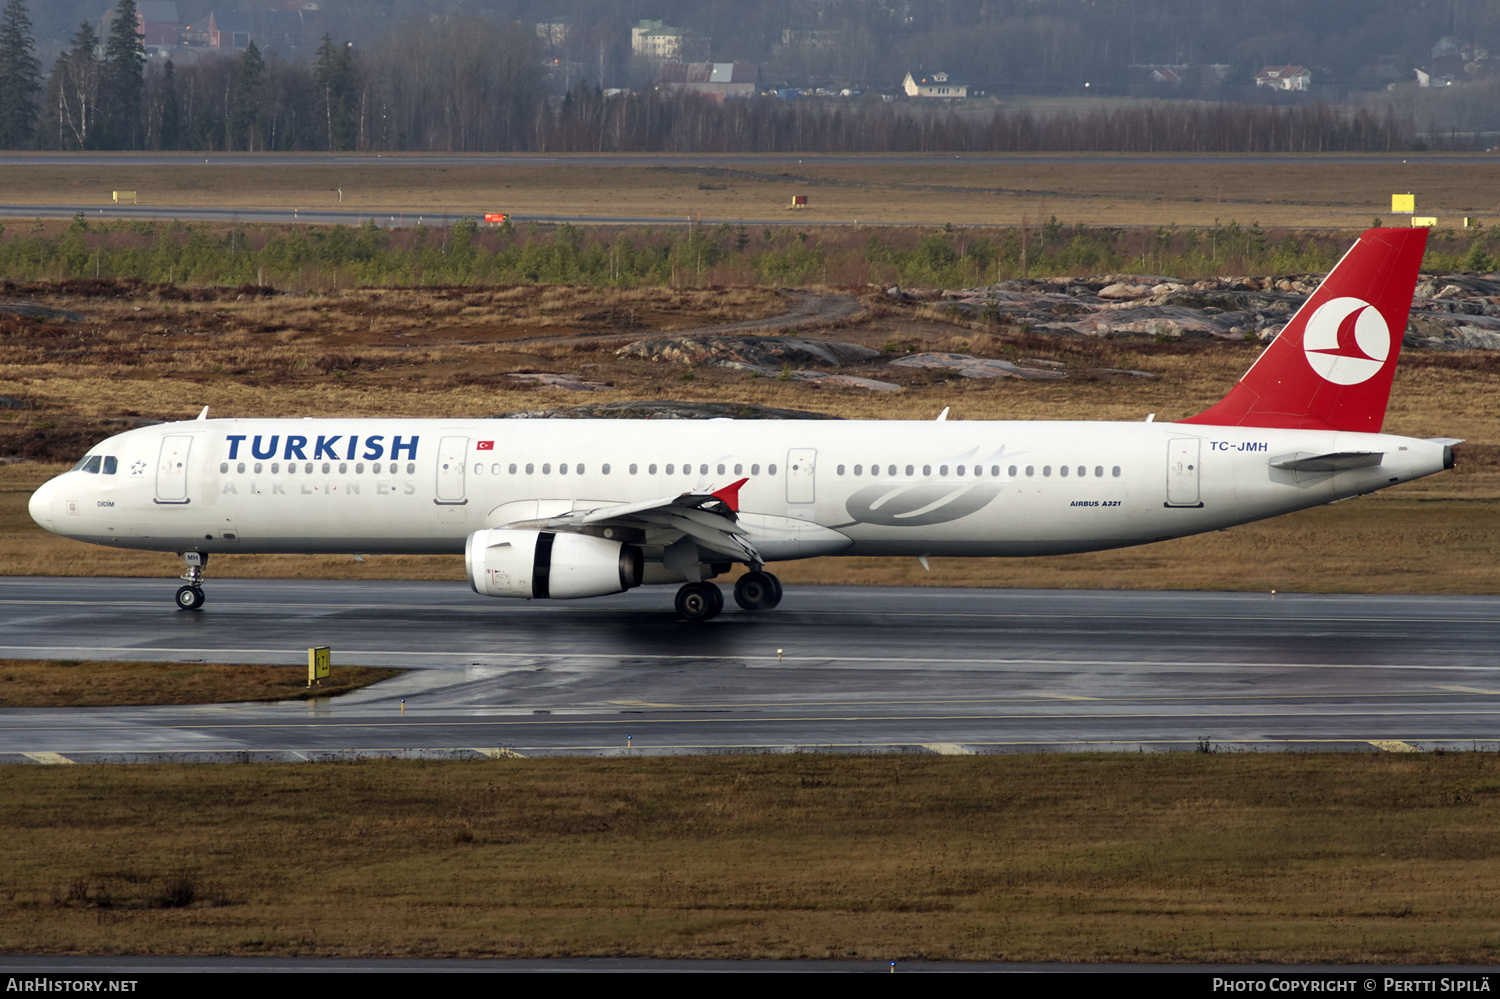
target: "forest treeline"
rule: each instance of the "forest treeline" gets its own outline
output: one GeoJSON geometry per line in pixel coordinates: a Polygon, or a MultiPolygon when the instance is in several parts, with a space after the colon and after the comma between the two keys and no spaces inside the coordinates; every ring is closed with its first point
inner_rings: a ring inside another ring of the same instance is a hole
{"type": "MultiPolygon", "coordinates": [[[[1414,122],[1392,111],[1348,110],[1320,104],[1284,106],[1179,101],[1052,113],[923,106],[874,100],[787,101],[769,97],[722,101],[675,91],[609,92],[580,82],[559,101],[544,95],[536,34],[522,24],[461,17],[434,18],[396,44],[359,50],[325,36],[310,64],[264,57],[253,44],[237,57],[207,57],[183,66],[147,60],[134,24],[133,0],[119,0],[120,15],[104,39],[86,21],[43,83],[26,15],[26,0],[7,0],[0,21],[0,146],[7,148],[239,151],[830,152],[999,152],[1068,151],[1236,153],[1396,151],[1419,147],[1414,122]]],[[[1459,134],[1422,139],[1425,144],[1467,147],[1480,138],[1459,134]]]]}
{"type": "MultiPolygon", "coordinates": [[[[132,279],[169,285],[243,285],[302,291],[368,286],[492,285],[546,283],[606,286],[865,285],[953,288],[974,287],[1019,277],[1081,276],[1114,272],[1165,274],[1187,280],[1229,274],[1280,274],[1326,272],[1347,246],[1345,234],[1276,230],[1232,222],[1203,229],[1130,230],[1065,224],[1054,218],[1040,226],[978,229],[946,226],[925,233],[907,228],[702,226],[660,227],[489,226],[467,217],[447,227],[382,228],[371,220],[360,226],[210,225],[117,220],[93,224],[81,213],[66,225],[37,221],[25,227],[0,228],[0,271],[8,282],[132,279]]],[[[1495,269],[1500,232],[1478,229],[1462,232],[1435,231],[1424,267],[1441,271],[1495,269]]]]}

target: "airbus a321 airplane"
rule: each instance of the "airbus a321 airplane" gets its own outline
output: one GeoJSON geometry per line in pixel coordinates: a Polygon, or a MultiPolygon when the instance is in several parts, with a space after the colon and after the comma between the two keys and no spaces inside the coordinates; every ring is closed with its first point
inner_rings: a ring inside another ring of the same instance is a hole
{"type": "Polygon", "coordinates": [[[676,611],[692,621],[713,618],[725,602],[712,578],[744,563],[733,597],[747,611],[775,608],[783,591],[767,563],[816,556],[1028,556],[1112,549],[1221,529],[1370,492],[1453,467],[1452,439],[1413,439],[1380,433],[1427,235],[1425,228],[1367,230],[1224,400],[1199,415],[1174,423],[765,421],[206,419],[133,429],[96,445],[73,469],[45,483],[30,499],[30,515],[52,533],[101,545],[179,553],[188,565],[175,601],[185,611],[204,606],[203,569],[212,553],[464,553],[471,588],[494,598],[575,598],[617,593],[642,584],[677,583],[676,611]]]}

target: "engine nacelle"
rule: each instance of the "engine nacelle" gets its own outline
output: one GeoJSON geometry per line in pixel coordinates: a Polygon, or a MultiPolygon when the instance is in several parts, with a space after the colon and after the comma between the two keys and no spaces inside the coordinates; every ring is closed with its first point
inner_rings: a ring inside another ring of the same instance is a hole
{"type": "Polygon", "coordinates": [[[544,598],[577,598],[617,593],[642,584],[643,556],[639,547],[587,535],[541,531],[493,529],[471,533],[466,544],[466,570],[471,586],[478,594],[497,597],[544,598]]]}

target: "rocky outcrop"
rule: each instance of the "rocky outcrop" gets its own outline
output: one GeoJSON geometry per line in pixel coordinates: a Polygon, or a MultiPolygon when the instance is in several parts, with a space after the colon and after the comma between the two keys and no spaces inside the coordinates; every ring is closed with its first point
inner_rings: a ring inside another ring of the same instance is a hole
{"type": "Polygon", "coordinates": [[[42,306],[34,302],[0,302],[0,313],[5,313],[54,322],[72,321],[76,322],[84,320],[84,315],[72,311],[42,306]]]}
{"type": "Polygon", "coordinates": [[[1067,372],[1033,367],[1024,367],[1004,360],[981,358],[963,354],[940,352],[930,352],[922,354],[908,355],[890,361],[891,366],[945,370],[955,372],[962,377],[983,378],[1010,377],[1028,379],[1047,380],[1065,378],[1067,372]]]}
{"type": "Polygon", "coordinates": [[[617,355],[693,365],[715,366],[774,375],[789,367],[833,367],[870,362],[880,357],[879,351],[856,344],[794,336],[678,336],[655,337],[637,341],[619,349],[617,355]]]}
{"type": "Polygon", "coordinates": [[[612,387],[608,382],[588,381],[575,374],[567,373],[537,372],[515,372],[506,377],[534,386],[558,388],[569,391],[598,391],[612,387]]]}
{"type": "Polygon", "coordinates": [[[684,420],[693,419],[824,420],[841,419],[828,414],[747,404],[653,400],[649,401],[622,401],[603,404],[551,409],[533,410],[492,415],[493,419],[663,419],[684,420]]]}
{"type": "MultiPolygon", "coordinates": [[[[1137,335],[1170,340],[1198,337],[1271,340],[1321,282],[1323,275],[1298,275],[1279,277],[1230,277],[1186,283],[1164,276],[1112,274],[1088,278],[1060,278],[1004,281],[990,287],[937,293],[938,307],[1009,325],[1028,325],[1034,333],[1097,336],[1137,335]]],[[[1500,278],[1493,274],[1429,275],[1418,283],[1404,343],[1415,348],[1500,350],[1500,278]]],[[[916,289],[901,292],[901,298],[932,301],[933,294],[916,289]]]]}

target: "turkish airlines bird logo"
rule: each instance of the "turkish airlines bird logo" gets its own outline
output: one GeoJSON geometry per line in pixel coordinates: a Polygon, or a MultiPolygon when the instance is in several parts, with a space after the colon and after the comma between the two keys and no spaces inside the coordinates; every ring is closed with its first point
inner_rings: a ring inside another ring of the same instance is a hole
{"type": "Polygon", "coordinates": [[[1355,297],[1339,297],[1326,302],[1316,310],[1308,321],[1303,338],[1304,351],[1309,364],[1324,379],[1339,385],[1352,385],[1364,382],[1380,371],[1389,355],[1391,347],[1389,328],[1379,310],[1369,303],[1355,297]]]}

